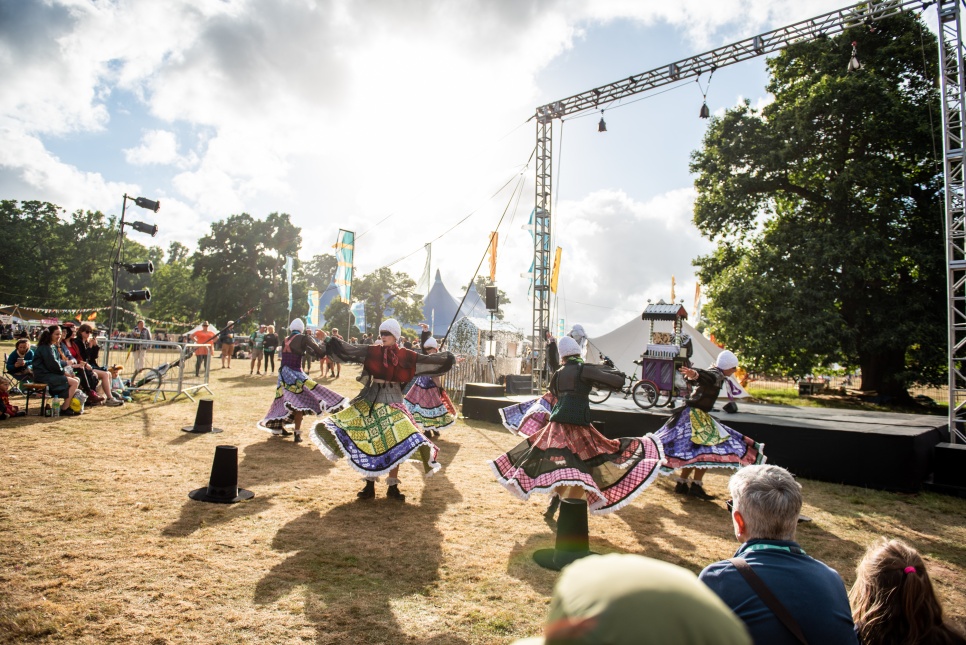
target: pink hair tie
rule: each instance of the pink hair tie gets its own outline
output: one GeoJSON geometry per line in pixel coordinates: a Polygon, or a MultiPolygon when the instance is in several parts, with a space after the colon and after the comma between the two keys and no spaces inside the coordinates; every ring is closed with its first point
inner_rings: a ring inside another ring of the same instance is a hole
{"type": "Polygon", "coordinates": [[[904,570],[904,574],[909,574],[916,573],[916,568],[913,566],[907,566],[904,570]]]}

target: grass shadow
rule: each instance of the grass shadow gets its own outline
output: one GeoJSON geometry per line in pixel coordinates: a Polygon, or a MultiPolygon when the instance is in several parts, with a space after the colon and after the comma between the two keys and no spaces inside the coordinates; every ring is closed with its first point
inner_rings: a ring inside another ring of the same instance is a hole
{"type": "Polygon", "coordinates": [[[208,503],[187,499],[182,507],[180,517],[174,522],[163,528],[160,534],[166,537],[186,537],[202,528],[224,524],[238,519],[255,515],[271,508],[274,504],[271,496],[263,497],[257,496],[253,499],[234,504],[208,503]]]}
{"type": "MultiPolygon", "coordinates": [[[[506,570],[509,575],[525,583],[538,593],[545,596],[550,596],[560,572],[543,569],[533,559],[533,553],[541,549],[552,549],[556,538],[555,533],[535,522],[535,528],[541,531],[532,535],[523,542],[517,542],[512,547],[507,562],[506,570]]],[[[605,539],[595,538],[591,528],[590,543],[590,550],[594,553],[600,554],[613,553],[622,553],[627,552],[605,539]]]]}
{"type": "MultiPolygon", "coordinates": [[[[406,644],[465,643],[441,624],[435,635],[424,638],[409,635],[397,616],[400,604],[420,614],[430,613],[431,596],[439,579],[443,536],[436,524],[449,504],[463,499],[445,474],[445,469],[428,479],[420,500],[411,497],[403,504],[384,498],[384,484],[377,484],[377,499],[351,502],[334,507],[323,515],[316,511],[307,512],[282,527],[272,540],[272,550],[291,554],[257,582],[253,600],[258,605],[267,605],[281,601],[297,590],[304,590],[304,611],[306,619],[314,625],[317,643],[402,643],[406,644]]],[[[450,463],[460,447],[452,445],[440,449],[450,463]]],[[[420,620],[420,629],[427,628],[420,620]]]]}

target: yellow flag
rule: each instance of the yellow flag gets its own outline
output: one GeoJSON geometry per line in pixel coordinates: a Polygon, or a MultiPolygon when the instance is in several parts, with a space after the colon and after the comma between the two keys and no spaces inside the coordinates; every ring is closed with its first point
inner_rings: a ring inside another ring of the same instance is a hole
{"type": "Polygon", "coordinates": [[[91,313],[87,318],[88,321],[92,321],[96,320],[97,316],[97,312],[95,311],[91,313]]]}
{"type": "Polygon", "coordinates": [[[495,283],[496,279],[497,251],[498,232],[491,232],[490,243],[490,277],[491,283],[495,283]]]}
{"type": "Polygon", "coordinates": [[[550,285],[550,289],[552,293],[557,293],[558,282],[561,259],[562,251],[561,247],[556,247],[554,263],[551,276],[550,285]]]}
{"type": "Polygon", "coordinates": [[[675,289],[676,281],[674,276],[672,274],[671,285],[671,295],[670,299],[672,303],[674,302],[676,294],[675,293],[675,289]]]}

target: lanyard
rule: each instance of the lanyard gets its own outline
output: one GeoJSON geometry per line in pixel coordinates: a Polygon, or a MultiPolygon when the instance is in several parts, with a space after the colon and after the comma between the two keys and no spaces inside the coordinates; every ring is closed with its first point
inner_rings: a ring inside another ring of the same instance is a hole
{"type": "Polygon", "coordinates": [[[796,546],[792,547],[777,545],[759,543],[746,546],[745,551],[779,550],[798,555],[806,555],[805,551],[799,547],[796,546]]]}

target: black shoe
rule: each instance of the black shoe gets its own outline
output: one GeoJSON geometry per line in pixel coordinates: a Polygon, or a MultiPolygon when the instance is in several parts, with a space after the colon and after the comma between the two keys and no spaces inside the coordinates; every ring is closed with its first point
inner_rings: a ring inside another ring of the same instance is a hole
{"type": "Polygon", "coordinates": [[[440,432],[436,430],[433,430],[432,433],[434,438],[439,438],[440,436],[440,432]]]}
{"type": "Polygon", "coordinates": [[[302,442],[301,433],[299,432],[295,432],[294,435],[294,440],[293,438],[294,443],[300,443],[302,442]]]}
{"type": "Polygon", "coordinates": [[[681,482],[677,483],[674,489],[675,494],[680,494],[687,495],[689,492],[689,486],[687,482],[681,482]]]}
{"type": "Polygon", "coordinates": [[[555,496],[551,500],[547,508],[544,513],[544,516],[547,521],[553,521],[560,504],[560,498],[555,496]]]}
{"type": "Polygon", "coordinates": [[[363,490],[357,493],[357,497],[361,499],[373,499],[375,495],[374,481],[367,481],[365,486],[363,490]]]}
{"type": "Polygon", "coordinates": [[[431,431],[427,430],[423,432],[423,434],[427,439],[431,439],[432,437],[431,431]]]}
{"type": "Polygon", "coordinates": [[[400,492],[397,485],[390,485],[387,490],[387,498],[399,501],[404,503],[406,496],[400,492]]]}
{"type": "Polygon", "coordinates": [[[288,436],[292,434],[291,432],[286,430],[287,429],[282,428],[279,433],[278,436],[288,436]]]}
{"type": "Polygon", "coordinates": [[[692,483],[688,492],[688,495],[704,501],[713,501],[716,497],[705,492],[702,485],[695,482],[692,483]]]}

